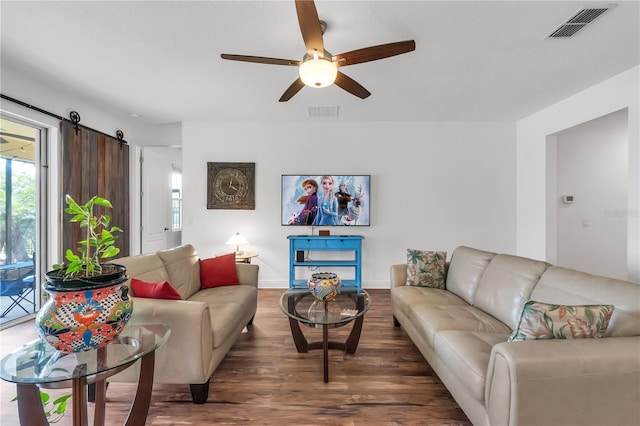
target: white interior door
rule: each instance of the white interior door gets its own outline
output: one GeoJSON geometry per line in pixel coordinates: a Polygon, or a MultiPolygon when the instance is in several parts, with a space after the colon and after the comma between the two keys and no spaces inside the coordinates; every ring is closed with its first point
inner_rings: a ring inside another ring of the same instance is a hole
{"type": "Polygon", "coordinates": [[[141,241],[142,253],[149,253],[168,248],[171,229],[171,179],[172,167],[170,159],[150,148],[144,148],[142,152],[141,173],[141,229],[141,241]]]}

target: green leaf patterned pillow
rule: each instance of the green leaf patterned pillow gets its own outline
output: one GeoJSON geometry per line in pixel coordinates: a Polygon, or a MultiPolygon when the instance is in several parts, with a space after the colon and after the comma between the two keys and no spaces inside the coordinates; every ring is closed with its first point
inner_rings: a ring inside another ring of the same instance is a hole
{"type": "Polygon", "coordinates": [[[606,334],[609,322],[614,310],[614,305],[562,305],[550,304],[534,301],[527,301],[524,306],[517,329],[511,334],[509,341],[553,339],[600,338],[606,334]]]}
{"type": "Polygon", "coordinates": [[[445,265],[447,252],[443,251],[430,251],[407,249],[407,280],[406,285],[428,287],[441,289],[445,289],[445,265]]]}

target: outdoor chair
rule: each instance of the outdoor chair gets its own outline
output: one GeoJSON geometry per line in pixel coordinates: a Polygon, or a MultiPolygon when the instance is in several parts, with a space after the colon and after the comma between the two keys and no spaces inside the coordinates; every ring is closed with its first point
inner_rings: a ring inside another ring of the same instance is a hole
{"type": "Polygon", "coordinates": [[[0,318],[3,318],[15,308],[19,307],[28,314],[33,313],[35,309],[35,267],[32,262],[29,266],[25,267],[16,268],[10,271],[6,271],[6,277],[0,278],[0,296],[10,298],[11,304],[0,314],[0,318]]]}

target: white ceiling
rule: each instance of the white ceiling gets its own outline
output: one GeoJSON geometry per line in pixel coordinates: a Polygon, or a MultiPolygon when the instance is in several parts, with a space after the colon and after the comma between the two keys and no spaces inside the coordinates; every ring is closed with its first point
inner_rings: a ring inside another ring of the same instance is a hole
{"type": "MultiPolygon", "coordinates": [[[[220,53],[241,54],[300,60],[305,52],[293,1],[8,1],[0,1],[1,28],[1,66],[44,81],[71,95],[104,102],[104,108],[136,113],[147,123],[169,123],[195,119],[218,120],[307,120],[308,106],[339,106],[339,120],[379,120],[474,121],[519,119],[640,63],[640,1],[622,1],[571,39],[542,39],[548,33],[583,6],[599,6],[603,3],[568,1],[315,1],[320,18],[329,24],[324,36],[325,48],[333,54],[379,44],[414,39],[417,51],[390,58],[340,69],[373,93],[363,101],[335,86],[324,89],[305,88],[285,104],[277,100],[297,76],[297,68],[221,60],[220,53]]],[[[1,93],[19,99],[20,95],[3,84],[1,93]]]]}

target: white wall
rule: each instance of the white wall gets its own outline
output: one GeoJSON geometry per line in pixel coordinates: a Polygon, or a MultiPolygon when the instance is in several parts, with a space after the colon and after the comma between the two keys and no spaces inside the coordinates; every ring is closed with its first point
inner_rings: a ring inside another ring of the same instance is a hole
{"type": "Polygon", "coordinates": [[[516,221],[517,234],[516,249],[518,255],[546,260],[546,203],[546,144],[547,136],[560,131],[628,107],[628,212],[627,251],[627,279],[640,282],[640,103],[640,66],[631,69],[517,122],[516,127],[517,131],[516,174],[517,178],[516,221]]]}
{"type": "Polygon", "coordinates": [[[555,260],[547,256],[547,260],[557,265],[597,274],[623,279],[627,278],[627,202],[628,160],[627,110],[625,109],[560,132],[553,138],[554,142],[546,147],[550,150],[555,149],[557,153],[556,186],[553,197],[548,197],[550,214],[557,214],[557,238],[550,239],[547,246],[556,242],[556,255],[555,260]],[[561,200],[562,195],[572,195],[575,199],[570,205],[561,200]]]}
{"type": "MultiPolygon", "coordinates": [[[[131,188],[134,194],[139,194],[139,175],[140,171],[136,146],[152,145],[169,147],[181,144],[181,123],[174,123],[163,125],[150,125],[142,119],[131,117],[128,112],[109,109],[96,100],[87,100],[84,93],[75,93],[71,90],[60,88],[55,82],[38,79],[23,72],[17,72],[8,64],[3,64],[1,78],[2,94],[67,119],[70,111],[78,111],[81,117],[81,124],[101,132],[115,136],[116,129],[122,130],[126,141],[130,144],[130,164],[131,188]]],[[[50,134],[49,159],[49,212],[61,212],[59,200],[55,195],[59,190],[59,149],[58,138],[59,120],[48,115],[3,99],[0,108],[5,113],[31,121],[47,128],[50,134]]],[[[139,229],[139,197],[133,196],[131,202],[131,229],[139,229]]],[[[48,230],[48,242],[59,240],[59,228],[62,218],[57,216],[57,220],[50,220],[48,230]]],[[[57,244],[49,244],[47,264],[59,263],[63,257],[58,251],[57,244]]],[[[132,255],[139,252],[139,236],[137,232],[130,237],[130,247],[132,255]]]]}
{"type": "Polygon", "coordinates": [[[294,229],[280,225],[280,180],[282,174],[371,174],[371,226],[358,228],[329,228],[334,233],[364,235],[363,252],[363,287],[389,288],[389,265],[406,262],[406,248],[452,250],[461,244],[495,251],[513,253],[515,249],[515,130],[513,123],[418,123],[408,122],[368,123],[321,119],[317,121],[280,123],[183,122],[184,243],[192,243],[204,258],[230,249],[223,243],[235,232],[241,232],[251,244],[242,249],[259,252],[259,257],[253,261],[260,265],[260,287],[286,287],[288,278],[288,243],[286,236],[290,234],[310,233],[310,229],[294,229]],[[256,210],[206,210],[206,163],[213,161],[256,162],[256,210]]]}

